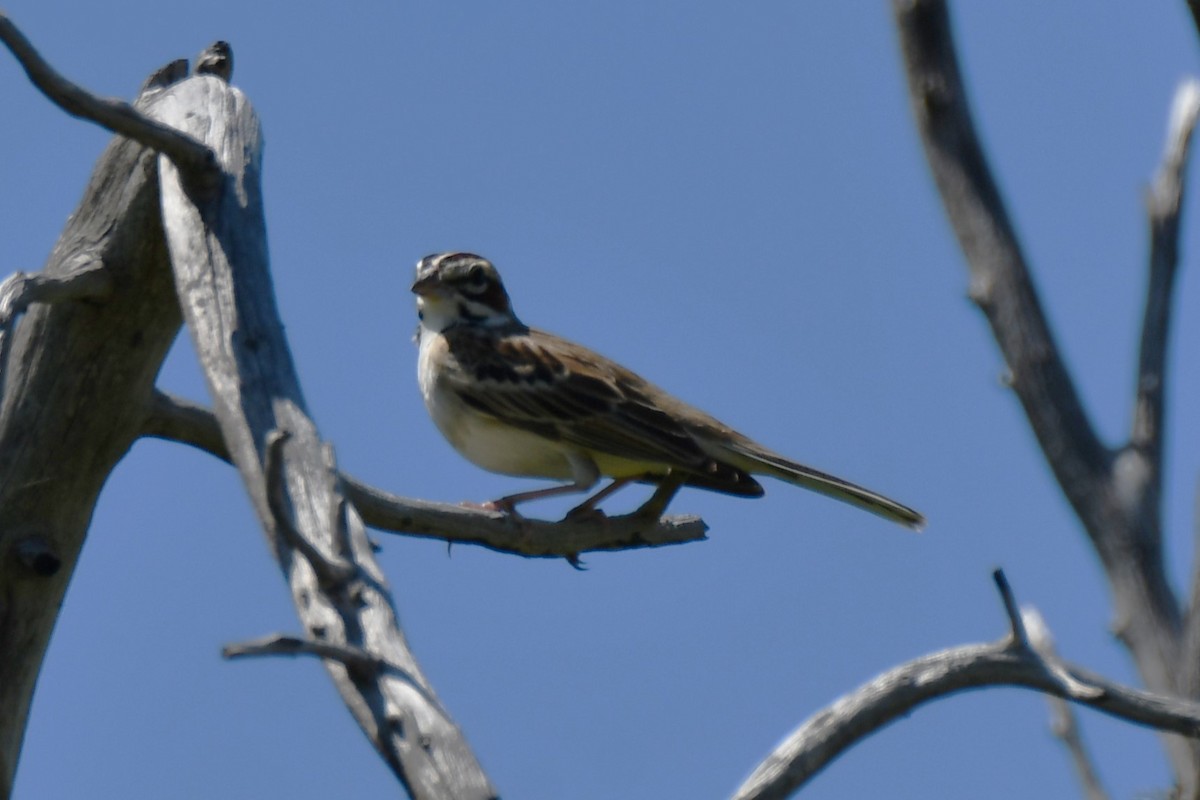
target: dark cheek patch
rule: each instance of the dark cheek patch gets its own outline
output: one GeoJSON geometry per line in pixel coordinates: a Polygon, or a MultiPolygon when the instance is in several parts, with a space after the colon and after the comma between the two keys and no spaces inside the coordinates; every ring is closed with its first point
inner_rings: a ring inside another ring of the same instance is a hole
{"type": "Polygon", "coordinates": [[[507,313],[510,309],[510,304],[506,292],[500,283],[495,281],[490,281],[485,290],[481,295],[481,299],[485,304],[499,312],[507,313]]]}

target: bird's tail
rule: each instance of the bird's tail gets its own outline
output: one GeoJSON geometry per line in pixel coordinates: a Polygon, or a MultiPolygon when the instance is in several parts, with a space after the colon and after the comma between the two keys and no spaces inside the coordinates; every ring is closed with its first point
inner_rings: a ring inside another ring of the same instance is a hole
{"type": "Polygon", "coordinates": [[[916,530],[922,529],[926,521],[922,514],[894,500],[848,481],[787,459],[764,449],[735,445],[732,449],[750,463],[742,465],[745,469],[761,474],[766,474],[850,504],[916,530]]]}

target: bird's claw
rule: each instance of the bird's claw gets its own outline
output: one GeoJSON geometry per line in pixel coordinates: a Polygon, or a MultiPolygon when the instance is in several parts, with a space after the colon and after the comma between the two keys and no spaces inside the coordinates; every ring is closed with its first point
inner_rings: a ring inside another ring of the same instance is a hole
{"type": "Polygon", "coordinates": [[[567,512],[562,521],[576,523],[600,523],[607,522],[609,518],[603,510],[590,506],[582,505],[574,508],[567,512]]]}
{"type": "Polygon", "coordinates": [[[467,508],[478,510],[501,513],[519,522],[524,521],[525,518],[516,510],[515,504],[502,497],[501,499],[486,502],[462,501],[459,506],[467,508]]]}

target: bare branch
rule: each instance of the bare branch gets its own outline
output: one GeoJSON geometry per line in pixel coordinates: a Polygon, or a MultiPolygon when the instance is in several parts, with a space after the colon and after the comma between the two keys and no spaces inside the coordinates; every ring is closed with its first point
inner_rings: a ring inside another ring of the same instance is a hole
{"type": "Polygon", "coordinates": [[[951,34],[949,13],[941,0],[893,0],[908,80],[911,102],[928,160],[950,221],[966,257],[971,274],[970,295],[986,315],[1010,371],[1013,386],[1062,486],[1074,504],[1085,504],[1095,484],[1106,479],[1108,456],[1083,408],[1044,315],[1021,246],[976,133],[951,34]]]}
{"type": "MultiPolygon", "coordinates": [[[[114,137],[97,161],[78,205],[71,213],[40,274],[7,280],[4,287],[8,358],[0,388],[0,584],[6,622],[0,626],[0,797],[10,795],[37,676],[101,490],[110,474],[140,433],[143,412],[163,360],[180,327],[180,316],[162,232],[157,175],[157,154],[126,138],[114,137]],[[136,291],[103,291],[110,276],[114,286],[136,287],[136,291]],[[68,298],[90,298],[85,302],[51,302],[68,298]],[[10,322],[24,308],[19,326],[10,322]]],[[[151,75],[134,105],[140,109],[187,71],[174,61],[151,75]]]]}
{"type": "Polygon", "coordinates": [[[1001,597],[1002,604],[1010,624],[1010,639],[1013,647],[1029,647],[1029,640],[1022,615],[1005,573],[1000,569],[995,569],[992,574],[993,581],[1001,597]]]}
{"type": "MultiPolygon", "coordinates": [[[[1088,800],[1108,800],[1109,796],[1101,784],[1093,762],[1084,744],[1074,711],[1070,704],[1062,698],[1047,695],[1047,701],[1051,711],[1051,727],[1054,734],[1066,747],[1088,800]]],[[[1040,614],[1035,608],[1029,607],[1022,612],[1031,645],[1044,661],[1061,663],[1055,649],[1052,635],[1040,614]]]]}
{"type": "MultiPolygon", "coordinates": [[[[530,519],[518,525],[502,513],[402,497],[381,490],[343,473],[341,477],[347,494],[368,525],[378,529],[458,544],[473,544],[504,553],[536,558],[567,558],[581,553],[665,546],[704,540],[707,527],[698,517],[672,516],[653,521],[638,513],[610,518],[602,522],[576,521],[548,522],[530,519]]],[[[190,444],[228,462],[229,456],[214,415],[206,407],[157,391],[148,412],[143,435],[190,444]]]]}
{"type": "MultiPolygon", "coordinates": [[[[1011,383],[1047,461],[1103,563],[1112,592],[1116,617],[1114,628],[1131,653],[1148,688],[1164,694],[1180,693],[1183,671],[1180,667],[1182,613],[1166,575],[1158,524],[1157,494],[1148,491],[1147,466],[1128,448],[1118,456],[1098,439],[1053,337],[1017,237],[974,128],[945,0],[892,0],[912,106],[930,168],[970,270],[970,295],[986,316],[1012,377],[1011,383]]],[[[1200,749],[1168,736],[1167,745],[1177,778],[1200,774],[1200,749]]]]}
{"type": "MultiPolygon", "coordinates": [[[[1146,199],[1150,232],[1147,288],[1140,343],[1134,409],[1129,444],[1118,456],[1113,475],[1117,496],[1126,499],[1128,516],[1137,521],[1140,536],[1160,548],[1163,445],[1165,432],[1164,401],[1167,377],[1166,366],[1173,293],[1179,258],[1180,220],[1184,196],[1184,178],[1200,105],[1200,82],[1192,79],[1183,82],[1176,92],[1172,106],[1163,156],[1155,179],[1146,199]]],[[[1196,667],[1186,672],[1197,673],[1196,667]]]]}
{"type": "Polygon", "coordinates": [[[1036,608],[1031,606],[1021,610],[1021,615],[1029,637],[1026,644],[1035,652],[1048,672],[1061,683],[1069,699],[1082,701],[1098,698],[1104,691],[1098,687],[1088,684],[1074,677],[1058,656],[1053,646],[1053,639],[1045,622],[1036,608]]]}
{"type": "Polygon", "coordinates": [[[364,650],[350,645],[276,634],[245,642],[229,644],[222,648],[222,657],[231,660],[250,657],[309,655],[339,663],[360,680],[372,680],[383,673],[398,678],[406,682],[415,690],[423,694],[428,702],[446,715],[437,698],[427,693],[420,680],[402,668],[364,650]]]}
{"type": "Polygon", "coordinates": [[[230,660],[249,657],[310,655],[339,662],[353,672],[361,676],[367,676],[386,668],[379,658],[359,648],[348,645],[276,634],[249,641],[229,644],[222,648],[222,656],[230,660]]]}
{"type": "Polygon", "coordinates": [[[1165,391],[1165,371],[1172,293],[1177,272],[1181,214],[1184,196],[1184,177],[1200,106],[1200,81],[1188,78],[1177,89],[1172,106],[1163,157],[1147,200],[1151,237],[1148,287],[1142,327],[1138,370],[1137,393],[1130,445],[1145,452],[1152,459],[1155,473],[1161,470],[1163,396],[1165,391]]]}
{"type": "Polygon", "coordinates": [[[366,674],[353,674],[342,661],[326,658],[323,664],[346,705],[374,747],[415,800],[490,800],[498,795],[461,732],[442,708],[400,629],[391,591],[353,507],[345,505],[340,481],[305,404],[275,302],[269,266],[261,188],[261,127],[245,95],[213,74],[201,74],[175,85],[156,98],[149,111],[163,122],[191,132],[213,146],[223,172],[214,193],[195,193],[186,177],[166,156],[159,159],[162,217],[179,300],[215,406],[221,441],[227,446],[291,592],[294,607],[310,638],[360,650],[396,669],[366,674]],[[325,553],[336,553],[348,541],[347,570],[337,569],[325,553]]]}
{"type": "Polygon", "coordinates": [[[95,123],[113,132],[127,137],[170,158],[186,173],[199,180],[215,178],[220,173],[213,152],[190,136],[145,116],[125,101],[109,98],[99,98],[65,78],[50,66],[6,15],[0,12],[0,39],[17,59],[34,85],[50,100],[69,114],[95,123]]]}
{"type": "Polygon", "coordinates": [[[735,800],[772,800],[788,797],[848,748],[898,718],[906,716],[923,703],[969,689],[999,686],[1027,687],[1060,698],[1072,700],[1133,723],[1200,739],[1200,704],[1174,699],[1121,685],[1077,667],[1060,662],[1070,682],[1064,682],[1041,655],[1009,634],[994,643],[950,648],[910,661],[886,672],[809,718],[791,734],[759,765],[734,794],[735,800]],[[1072,689],[1073,685],[1091,687],[1082,697],[1072,689]]]}
{"type": "MultiPolygon", "coordinates": [[[[1186,169],[1200,108],[1200,82],[1193,78],[1185,81],[1177,89],[1172,107],[1163,156],[1153,185],[1147,199],[1151,236],[1149,279],[1139,362],[1138,391],[1131,445],[1144,452],[1157,514],[1161,484],[1164,403],[1166,376],[1165,366],[1172,295],[1178,268],[1181,211],[1183,204],[1186,169]]],[[[1200,696],[1200,596],[1200,555],[1196,555],[1193,563],[1190,600],[1184,626],[1181,692],[1188,696],[1200,696]]]]}

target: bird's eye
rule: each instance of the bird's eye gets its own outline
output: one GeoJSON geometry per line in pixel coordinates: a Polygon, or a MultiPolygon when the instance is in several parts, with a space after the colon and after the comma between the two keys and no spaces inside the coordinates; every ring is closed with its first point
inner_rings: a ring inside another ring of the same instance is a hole
{"type": "Polygon", "coordinates": [[[465,283],[466,288],[476,291],[480,291],[486,287],[487,283],[487,277],[484,268],[479,265],[475,265],[468,270],[465,283]]]}

